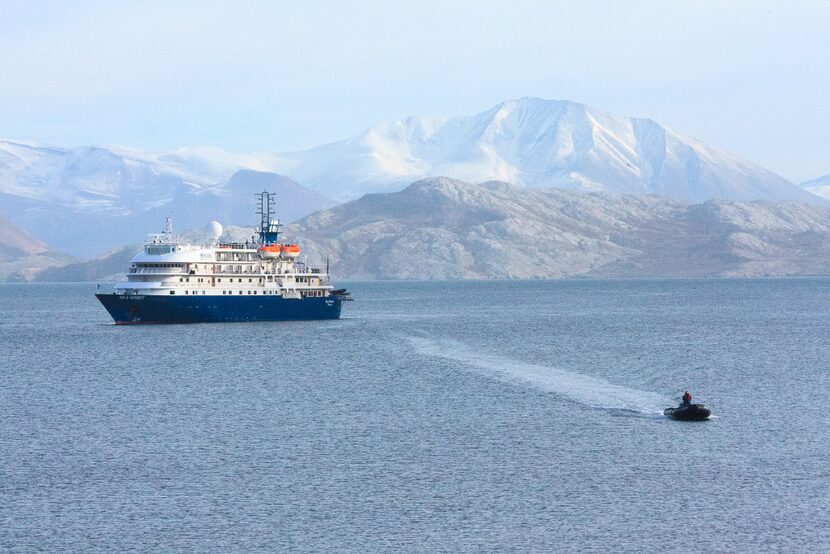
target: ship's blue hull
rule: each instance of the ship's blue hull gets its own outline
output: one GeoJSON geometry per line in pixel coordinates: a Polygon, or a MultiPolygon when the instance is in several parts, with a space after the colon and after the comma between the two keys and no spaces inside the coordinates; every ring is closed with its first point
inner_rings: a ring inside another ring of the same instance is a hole
{"type": "Polygon", "coordinates": [[[342,300],[336,296],[324,297],[311,297],[300,299],[285,299],[279,296],[178,296],[95,294],[117,324],[191,323],[214,322],[265,321],[282,321],[336,319],[340,317],[342,300]]]}

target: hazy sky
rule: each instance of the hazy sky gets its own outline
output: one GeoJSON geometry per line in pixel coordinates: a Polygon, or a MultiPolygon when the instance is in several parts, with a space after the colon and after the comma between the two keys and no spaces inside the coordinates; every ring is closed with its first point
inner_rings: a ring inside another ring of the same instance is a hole
{"type": "Polygon", "coordinates": [[[290,2],[49,2],[0,0],[0,137],[66,145],[120,144],[149,149],[165,149],[191,144],[211,144],[238,152],[299,149],[346,138],[374,123],[415,115],[447,116],[476,113],[506,99],[529,96],[580,101],[615,114],[649,117],[679,132],[745,156],[796,182],[830,173],[830,0],[766,1],[522,1],[290,2]]]}

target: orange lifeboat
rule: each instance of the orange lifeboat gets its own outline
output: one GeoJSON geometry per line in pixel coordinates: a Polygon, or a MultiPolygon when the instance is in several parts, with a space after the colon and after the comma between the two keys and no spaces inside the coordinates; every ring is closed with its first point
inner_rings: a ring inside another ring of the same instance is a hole
{"type": "Polygon", "coordinates": [[[281,246],[280,251],[283,258],[288,258],[292,259],[298,257],[300,253],[300,247],[296,244],[286,244],[281,246]]]}
{"type": "Polygon", "coordinates": [[[269,259],[278,258],[281,252],[281,246],[276,244],[272,245],[264,245],[259,247],[258,251],[261,258],[269,259]]]}

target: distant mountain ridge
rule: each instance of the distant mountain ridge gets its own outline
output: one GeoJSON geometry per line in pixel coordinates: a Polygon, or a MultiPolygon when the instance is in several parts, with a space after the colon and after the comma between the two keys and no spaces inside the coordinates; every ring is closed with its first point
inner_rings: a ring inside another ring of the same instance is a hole
{"type": "Polygon", "coordinates": [[[801,187],[811,193],[826,199],[830,201],[830,173],[821,177],[804,182],[800,184],[801,187]]]}
{"type": "Polygon", "coordinates": [[[328,258],[336,275],[356,279],[553,278],[575,276],[656,277],[830,275],[830,208],[796,203],[711,201],[692,205],[664,197],[572,192],[555,189],[527,189],[497,181],[476,185],[439,177],[418,182],[397,193],[374,194],[312,215],[286,228],[287,233],[303,245],[310,259],[318,263],[328,258]]]}
{"type": "Polygon", "coordinates": [[[166,215],[172,215],[178,228],[199,227],[217,218],[225,223],[255,221],[253,193],[267,189],[277,194],[278,216],[289,222],[324,207],[333,205],[332,201],[284,176],[242,167],[246,164],[259,168],[263,166],[253,157],[239,156],[208,148],[184,149],[168,154],[141,153],[124,149],[91,147],[66,149],[0,141],[0,216],[8,218],[54,248],[85,256],[97,255],[103,250],[141,239],[148,233],[160,229],[166,215]]]}
{"type": "Polygon", "coordinates": [[[421,178],[444,176],[475,182],[497,180],[531,188],[548,188],[641,195],[655,194],[693,203],[709,200],[749,200],[794,201],[830,205],[830,184],[800,187],[747,160],[671,131],[648,119],[620,117],[575,102],[525,98],[510,100],[475,115],[446,118],[415,117],[373,126],[349,139],[298,152],[234,154],[215,147],[193,146],[166,152],[146,152],[121,146],[66,148],[0,140],[0,217],[5,217],[54,249],[88,257],[142,238],[149,232],[159,231],[166,215],[172,215],[177,228],[200,227],[214,218],[225,224],[254,223],[252,192],[266,188],[277,193],[277,216],[288,223],[340,201],[354,200],[367,193],[398,191],[421,178]]]}
{"type": "MultiPolygon", "coordinates": [[[[495,181],[475,185],[442,177],[415,182],[401,192],[371,194],[345,204],[323,210],[285,227],[285,239],[298,242],[310,264],[330,264],[337,279],[457,279],[599,277],[739,277],[805,275],[830,275],[830,208],[797,203],[709,201],[690,205],[670,198],[570,191],[555,189],[529,189],[495,181]]],[[[122,271],[139,247],[133,244],[102,258],[42,272],[36,280],[96,280],[122,271]]],[[[225,230],[224,240],[244,240],[251,235],[251,227],[230,227],[225,230]]],[[[187,240],[206,240],[203,232],[196,230],[187,234],[187,240]]]]}
{"type": "Polygon", "coordinates": [[[446,176],[472,182],[498,180],[535,188],[553,187],[586,191],[602,191],[629,194],[659,194],[690,202],[710,200],[794,200],[817,203],[823,201],[779,176],[743,158],[683,136],[649,119],[619,117],[575,102],[526,98],[504,102],[476,115],[447,118],[412,117],[399,121],[372,126],[353,138],[300,152],[279,155],[279,171],[338,201],[354,199],[367,192],[389,192],[400,190],[405,184],[424,177],[446,176]]]}
{"type": "Polygon", "coordinates": [[[8,220],[0,218],[0,281],[9,280],[30,280],[42,271],[49,268],[65,265],[74,261],[71,256],[51,251],[47,245],[33,237],[8,220]]]}
{"type": "Polygon", "coordinates": [[[0,260],[4,261],[10,259],[31,255],[41,254],[49,250],[48,246],[7,220],[0,218],[0,260]]]}

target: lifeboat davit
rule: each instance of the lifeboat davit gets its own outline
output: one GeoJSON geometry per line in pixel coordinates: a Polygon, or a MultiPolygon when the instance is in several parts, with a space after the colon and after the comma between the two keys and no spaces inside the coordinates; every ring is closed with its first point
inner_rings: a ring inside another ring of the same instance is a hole
{"type": "Polygon", "coordinates": [[[261,258],[269,259],[278,258],[281,252],[281,246],[276,244],[274,245],[263,245],[258,248],[258,252],[261,258]]]}
{"type": "Polygon", "coordinates": [[[285,244],[280,247],[280,252],[283,258],[292,259],[298,257],[300,253],[300,247],[296,244],[285,244]]]}

